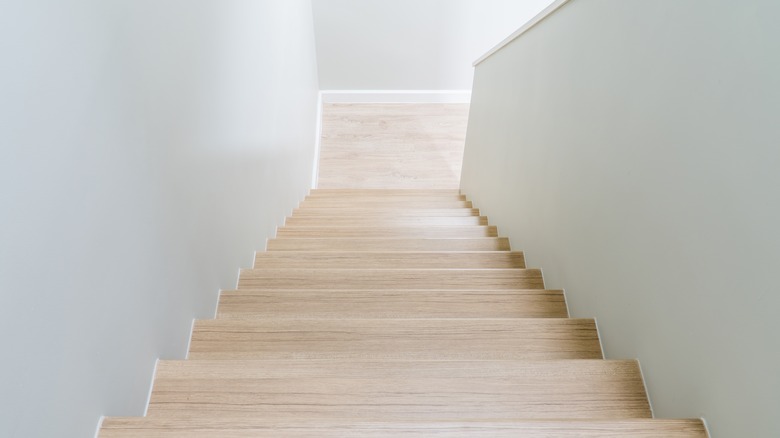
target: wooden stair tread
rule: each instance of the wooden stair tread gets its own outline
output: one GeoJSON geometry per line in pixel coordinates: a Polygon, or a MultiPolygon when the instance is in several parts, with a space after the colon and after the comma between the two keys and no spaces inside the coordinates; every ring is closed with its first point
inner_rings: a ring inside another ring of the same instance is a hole
{"type": "Polygon", "coordinates": [[[241,270],[237,289],[304,289],[308,288],[323,289],[374,289],[381,288],[416,289],[545,289],[541,270],[537,269],[245,269],[241,270]]]}
{"type": "Polygon", "coordinates": [[[309,207],[307,208],[297,208],[293,210],[292,217],[296,217],[313,216],[317,217],[328,216],[339,216],[369,218],[374,217],[406,217],[413,218],[436,217],[449,217],[480,216],[480,209],[472,208],[418,208],[414,209],[410,208],[403,209],[393,208],[378,208],[364,209],[357,207],[341,207],[337,208],[317,207],[309,207]]]}
{"type": "Polygon", "coordinates": [[[472,202],[455,199],[367,199],[356,202],[355,200],[331,198],[307,198],[299,204],[299,208],[320,207],[327,207],[331,208],[338,207],[358,207],[362,209],[385,209],[390,207],[399,209],[414,208],[474,208],[472,202]]]}
{"type": "Polygon", "coordinates": [[[465,268],[525,268],[524,254],[520,252],[497,251],[493,252],[484,251],[456,252],[451,251],[405,252],[348,252],[298,251],[278,252],[259,252],[255,254],[254,268],[307,268],[311,269],[340,267],[385,269],[394,268],[450,268],[454,269],[465,268]]]}
{"type": "Polygon", "coordinates": [[[217,318],[226,319],[310,318],[472,318],[478,317],[491,318],[566,318],[568,314],[563,291],[538,289],[523,290],[401,290],[378,289],[374,290],[264,290],[222,291],[217,318]]]}
{"type": "Polygon", "coordinates": [[[373,238],[295,238],[269,239],[267,243],[267,251],[368,251],[372,252],[379,251],[508,251],[510,248],[509,239],[501,237],[466,238],[386,238],[377,237],[373,238]]]}
{"type": "Polygon", "coordinates": [[[432,436],[447,438],[514,438],[518,437],[541,438],[708,438],[707,432],[702,421],[697,419],[683,420],[637,419],[605,420],[558,420],[471,422],[371,422],[346,421],[338,422],[323,420],[309,421],[254,418],[248,416],[226,420],[211,418],[107,418],[104,422],[100,438],[214,438],[218,437],[231,438],[269,437],[288,438],[396,438],[400,435],[404,437],[425,438],[432,436]]]}
{"type": "Polygon", "coordinates": [[[285,221],[285,227],[300,226],[316,226],[326,224],[329,226],[347,226],[364,227],[368,226],[391,227],[391,226],[400,227],[467,226],[484,226],[488,225],[488,219],[483,216],[428,217],[395,217],[391,216],[385,217],[364,217],[360,216],[354,217],[339,215],[334,215],[330,216],[294,216],[288,217],[285,221]]]}
{"type": "Polygon", "coordinates": [[[258,320],[244,319],[196,321],[193,331],[189,357],[193,359],[266,359],[310,358],[347,359],[366,358],[449,359],[598,359],[603,358],[595,321],[591,319],[547,318],[511,319],[463,318],[459,319],[288,319],[258,320]]]}
{"type": "Polygon", "coordinates": [[[310,196],[318,196],[322,195],[335,196],[395,196],[399,195],[406,196],[445,196],[450,195],[457,196],[462,195],[459,189],[347,189],[328,189],[316,188],[310,190],[310,196]]]}
{"type": "Polygon", "coordinates": [[[368,361],[364,360],[342,361],[322,360],[252,361],[190,361],[160,362],[148,412],[149,417],[201,412],[207,415],[222,414],[228,416],[236,412],[292,418],[362,418],[408,420],[482,420],[512,418],[651,418],[651,414],[638,364],[634,361],[578,360],[560,361],[368,361]]]}
{"type": "Polygon", "coordinates": [[[462,238],[497,237],[498,233],[496,226],[439,226],[435,227],[417,226],[340,226],[287,226],[278,228],[276,238],[295,237],[316,237],[320,238],[335,237],[386,237],[415,238],[458,237],[462,238]]]}

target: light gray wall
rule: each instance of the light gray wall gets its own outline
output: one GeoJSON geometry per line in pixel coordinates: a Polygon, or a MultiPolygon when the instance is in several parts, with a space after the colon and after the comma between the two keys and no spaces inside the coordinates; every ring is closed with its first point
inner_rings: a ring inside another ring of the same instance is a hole
{"type": "Polygon", "coordinates": [[[317,76],[310,0],[3,0],[0,16],[0,304],[0,437],[92,437],[100,415],[142,415],[156,358],[184,358],[192,318],[213,318],[218,290],[235,288],[238,268],[251,266],[253,250],[264,248],[265,240],[305,193],[311,182],[317,91],[317,76]]]}
{"type": "Polygon", "coordinates": [[[313,0],[320,80],[321,88],[325,90],[466,90],[471,88],[473,76],[473,61],[513,32],[547,6],[552,0],[313,0]]]}
{"type": "Polygon", "coordinates": [[[526,250],[530,265],[544,268],[548,287],[565,287],[574,316],[598,318],[608,358],[640,357],[658,417],[706,417],[714,437],[780,437],[777,415],[780,410],[780,334],[778,270],[780,263],[780,90],[780,3],[774,1],[688,0],[575,0],[477,68],[463,174],[462,188],[512,242],[514,248],[526,250]]]}

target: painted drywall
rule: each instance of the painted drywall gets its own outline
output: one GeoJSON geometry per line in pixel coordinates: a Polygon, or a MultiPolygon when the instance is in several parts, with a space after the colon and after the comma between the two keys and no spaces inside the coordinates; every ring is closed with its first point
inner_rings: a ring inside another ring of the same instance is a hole
{"type": "Polygon", "coordinates": [[[325,90],[466,90],[471,89],[473,74],[472,62],[505,38],[547,6],[552,0],[313,0],[320,87],[325,90]]]}
{"type": "Polygon", "coordinates": [[[477,68],[461,187],[517,249],[525,250],[530,265],[543,267],[548,287],[564,287],[574,317],[597,317],[608,358],[640,358],[657,417],[706,417],[714,437],[780,437],[776,415],[780,410],[780,350],[777,338],[780,328],[777,267],[780,263],[780,123],[780,32],[775,19],[780,13],[780,3],[767,0],[736,2],[725,0],[574,0],[477,68]]]}
{"type": "Polygon", "coordinates": [[[143,415],[155,359],[183,359],[193,318],[208,318],[214,315],[218,290],[235,288],[239,268],[251,266],[253,254],[303,196],[311,183],[318,89],[311,6],[308,0],[34,0],[4,3],[0,17],[0,217],[0,346],[0,437],[93,437],[100,415],[143,415]]]}

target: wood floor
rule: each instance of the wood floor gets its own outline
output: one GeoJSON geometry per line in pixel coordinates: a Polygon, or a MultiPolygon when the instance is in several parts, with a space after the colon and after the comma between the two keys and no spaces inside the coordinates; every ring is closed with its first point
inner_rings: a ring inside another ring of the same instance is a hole
{"type": "Polygon", "coordinates": [[[314,190],[268,243],[268,250],[257,254],[252,268],[242,270],[237,290],[221,292],[217,319],[195,322],[188,360],[159,362],[147,417],[105,419],[100,432],[102,438],[149,438],[458,437],[608,437],[703,438],[708,435],[701,419],[653,420],[639,364],[636,360],[604,360],[595,320],[569,317],[563,291],[546,289],[539,267],[527,266],[523,252],[510,250],[508,243],[457,190],[314,190]]]}
{"type": "Polygon", "coordinates": [[[457,189],[459,185],[468,115],[468,104],[326,104],[323,108],[323,129],[318,187],[323,189],[338,188],[366,188],[457,189]]]}

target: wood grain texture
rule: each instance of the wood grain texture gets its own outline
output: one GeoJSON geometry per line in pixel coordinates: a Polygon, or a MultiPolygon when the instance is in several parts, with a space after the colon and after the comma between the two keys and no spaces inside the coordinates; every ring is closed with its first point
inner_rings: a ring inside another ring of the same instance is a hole
{"type": "Polygon", "coordinates": [[[432,436],[444,438],[664,438],[708,438],[707,432],[702,421],[697,419],[685,420],[640,419],[618,420],[557,420],[473,422],[407,422],[401,421],[383,422],[313,420],[300,420],[288,421],[246,415],[239,418],[224,419],[214,418],[106,418],[100,438],[321,438],[395,438],[399,436],[415,438],[428,438],[432,436]]]}
{"type": "Polygon", "coordinates": [[[499,238],[447,238],[435,239],[383,238],[298,238],[268,239],[267,246],[267,251],[359,251],[364,252],[387,251],[400,251],[404,252],[413,251],[510,251],[510,246],[508,238],[497,237],[499,238]]]}
{"type": "Polygon", "coordinates": [[[294,216],[286,218],[285,223],[285,227],[303,226],[322,226],[353,227],[365,227],[369,226],[382,227],[388,227],[392,226],[401,227],[427,227],[450,226],[483,226],[488,225],[487,217],[477,216],[445,217],[399,217],[392,215],[381,217],[367,217],[363,216],[353,217],[334,215],[336,216],[294,216]]]}
{"type": "Polygon", "coordinates": [[[596,418],[650,418],[651,414],[639,368],[635,361],[578,360],[574,361],[357,361],[228,361],[199,361],[166,362],[159,364],[148,416],[175,416],[181,413],[229,416],[238,412],[279,419],[331,419],[346,418],[355,419],[416,421],[449,420],[470,421],[505,419],[596,418]]]}
{"type": "Polygon", "coordinates": [[[322,225],[324,226],[287,226],[277,229],[276,238],[282,238],[291,237],[295,238],[310,237],[320,238],[339,237],[354,237],[417,238],[464,238],[497,237],[498,233],[496,226],[448,226],[426,227],[375,226],[354,227],[350,226],[342,227],[322,225]]]}
{"type": "Polygon", "coordinates": [[[480,215],[479,209],[473,208],[436,208],[396,209],[388,207],[365,209],[353,206],[347,207],[319,207],[297,208],[293,210],[292,217],[313,216],[321,217],[326,216],[343,216],[355,218],[402,218],[445,217],[476,216],[480,215]]]}
{"type": "Polygon", "coordinates": [[[240,271],[238,289],[379,289],[383,288],[408,289],[492,290],[497,289],[545,289],[540,269],[362,269],[358,270],[348,269],[245,269],[240,271]]]}
{"type": "Polygon", "coordinates": [[[432,252],[349,252],[305,251],[259,252],[255,254],[254,268],[265,269],[310,269],[335,268],[364,269],[368,268],[381,269],[483,269],[487,268],[498,269],[525,268],[525,261],[523,252],[495,251],[432,252]]]}
{"type": "Polygon", "coordinates": [[[318,188],[434,188],[457,189],[459,185],[468,113],[468,104],[325,104],[323,108],[321,154],[320,158],[318,188]]]}
{"type": "Polygon", "coordinates": [[[190,348],[190,359],[288,359],[292,358],[363,359],[400,358],[421,360],[426,359],[586,359],[603,358],[595,322],[590,319],[544,318],[514,319],[476,319],[360,319],[338,320],[329,319],[221,320],[206,320],[196,321],[190,348]]]}
{"type": "Polygon", "coordinates": [[[464,196],[459,189],[357,189],[353,188],[331,189],[316,188],[309,191],[309,196],[349,196],[353,197],[366,196],[372,197],[389,196],[407,196],[405,197],[418,196],[428,197],[435,196],[464,196]]]}
{"type": "Polygon", "coordinates": [[[367,209],[403,209],[407,208],[422,209],[429,209],[474,208],[471,201],[465,201],[454,199],[393,199],[368,199],[357,202],[349,199],[335,198],[316,198],[308,197],[299,204],[299,208],[330,208],[349,207],[367,209]]]}
{"type": "Polygon", "coordinates": [[[337,319],[362,318],[566,318],[568,314],[563,292],[558,290],[493,290],[471,291],[433,290],[275,290],[253,291],[223,291],[219,298],[218,319],[228,319],[333,318],[337,319]]]}

